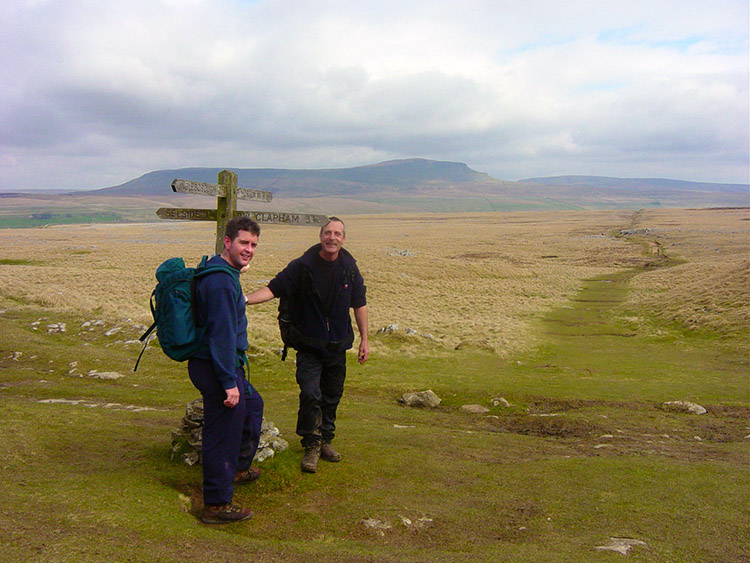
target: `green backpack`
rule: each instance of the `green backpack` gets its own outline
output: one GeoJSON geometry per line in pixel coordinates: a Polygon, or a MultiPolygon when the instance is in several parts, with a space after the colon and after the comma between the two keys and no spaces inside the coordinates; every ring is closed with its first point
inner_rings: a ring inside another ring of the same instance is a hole
{"type": "Polygon", "coordinates": [[[227,265],[206,265],[208,257],[204,255],[197,268],[186,267],[182,257],[171,258],[163,262],[156,270],[157,284],[151,295],[150,306],[154,322],[139,339],[144,345],[134,367],[135,372],[148,344],[150,334],[156,329],[159,343],[164,353],[173,360],[184,361],[193,356],[198,350],[203,340],[204,329],[198,320],[195,288],[196,280],[206,275],[217,272],[224,272],[233,276],[239,286],[237,270],[227,265]]]}

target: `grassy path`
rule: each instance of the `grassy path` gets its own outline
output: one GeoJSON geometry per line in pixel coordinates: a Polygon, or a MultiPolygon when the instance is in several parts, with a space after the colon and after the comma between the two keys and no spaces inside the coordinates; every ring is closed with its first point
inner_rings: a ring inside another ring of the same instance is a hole
{"type": "MultiPolygon", "coordinates": [[[[749,397],[746,358],[740,354],[733,354],[717,336],[690,332],[678,327],[655,327],[648,319],[648,312],[628,311],[625,306],[630,281],[645,269],[634,268],[586,280],[579,294],[567,305],[554,310],[543,319],[540,333],[544,336],[544,344],[522,362],[527,376],[544,379],[551,393],[605,399],[622,399],[637,392],[638,399],[652,401],[685,400],[714,403],[746,404],[749,397]]],[[[667,268],[671,262],[663,257],[653,264],[667,268]]]]}

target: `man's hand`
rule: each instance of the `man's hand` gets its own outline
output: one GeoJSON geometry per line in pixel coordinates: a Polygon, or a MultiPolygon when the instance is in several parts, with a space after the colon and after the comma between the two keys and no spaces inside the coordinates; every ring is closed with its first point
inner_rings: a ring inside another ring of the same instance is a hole
{"type": "Polygon", "coordinates": [[[234,408],[238,403],[240,394],[237,386],[225,390],[227,397],[224,403],[225,407],[234,408]]]}
{"type": "Polygon", "coordinates": [[[369,345],[368,341],[361,341],[358,352],[358,361],[361,365],[368,360],[369,356],[369,345]]]}
{"type": "Polygon", "coordinates": [[[368,315],[366,306],[362,306],[354,309],[355,320],[360,334],[360,343],[358,353],[358,363],[363,364],[369,357],[368,325],[368,315]]]}

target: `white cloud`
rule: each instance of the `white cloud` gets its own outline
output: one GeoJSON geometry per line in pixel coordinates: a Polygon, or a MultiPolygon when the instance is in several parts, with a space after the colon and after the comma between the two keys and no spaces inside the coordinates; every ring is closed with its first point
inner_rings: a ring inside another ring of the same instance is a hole
{"type": "Polygon", "coordinates": [[[655,176],[714,181],[748,182],[748,6],[745,0],[582,1],[427,0],[366,2],[335,0],[110,1],[74,0],[26,2],[11,0],[0,7],[0,190],[40,187],[91,188],[117,184],[154,169],[193,166],[269,167],[330,167],[366,164],[389,158],[422,157],[459,161],[503,179],[575,173],[617,176],[655,176]]]}

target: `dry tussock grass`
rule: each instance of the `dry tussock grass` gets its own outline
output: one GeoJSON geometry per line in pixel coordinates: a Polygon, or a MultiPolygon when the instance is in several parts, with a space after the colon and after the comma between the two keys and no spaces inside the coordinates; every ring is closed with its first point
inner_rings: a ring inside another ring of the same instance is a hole
{"type": "Polygon", "coordinates": [[[697,329],[707,329],[726,334],[746,332],[750,322],[750,208],[736,209],[701,209],[645,211],[639,214],[637,228],[649,228],[651,237],[660,242],[664,252],[672,258],[687,260],[674,268],[654,270],[635,277],[633,281],[630,302],[647,309],[661,318],[697,329]]]}
{"type": "MultiPolygon", "coordinates": [[[[553,307],[561,305],[578,291],[580,280],[644,262],[640,246],[613,235],[632,225],[633,211],[606,211],[354,216],[347,218],[347,246],[357,258],[367,283],[371,334],[391,322],[433,336],[447,346],[479,345],[506,356],[535,344],[532,321],[553,307]]],[[[190,266],[215,245],[213,224],[161,222],[147,224],[62,226],[30,230],[1,230],[3,260],[33,260],[33,265],[0,265],[0,305],[6,309],[20,302],[40,305],[52,311],[78,311],[91,315],[149,323],[148,297],[154,286],[154,269],[169,256],[182,256],[190,266]]],[[[685,305],[677,305],[676,300],[693,303],[691,311],[707,296],[706,272],[715,272],[727,287],[710,295],[718,303],[732,303],[747,312],[747,267],[737,257],[748,241],[738,214],[709,213],[674,210],[641,213],[639,226],[652,228],[665,248],[691,261],[685,265],[637,277],[634,300],[642,305],[657,302],[664,315],[683,315],[685,305]],[[664,299],[675,301],[675,307],[663,307],[664,299]],[[697,230],[707,230],[696,243],[697,230]],[[722,256],[718,272],[716,256],[722,256]]],[[[318,239],[316,229],[264,225],[258,254],[242,281],[247,292],[265,284],[274,274],[318,239]]],[[[278,344],[274,301],[248,310],[253,338],[261,346],[278,344]]]]}

